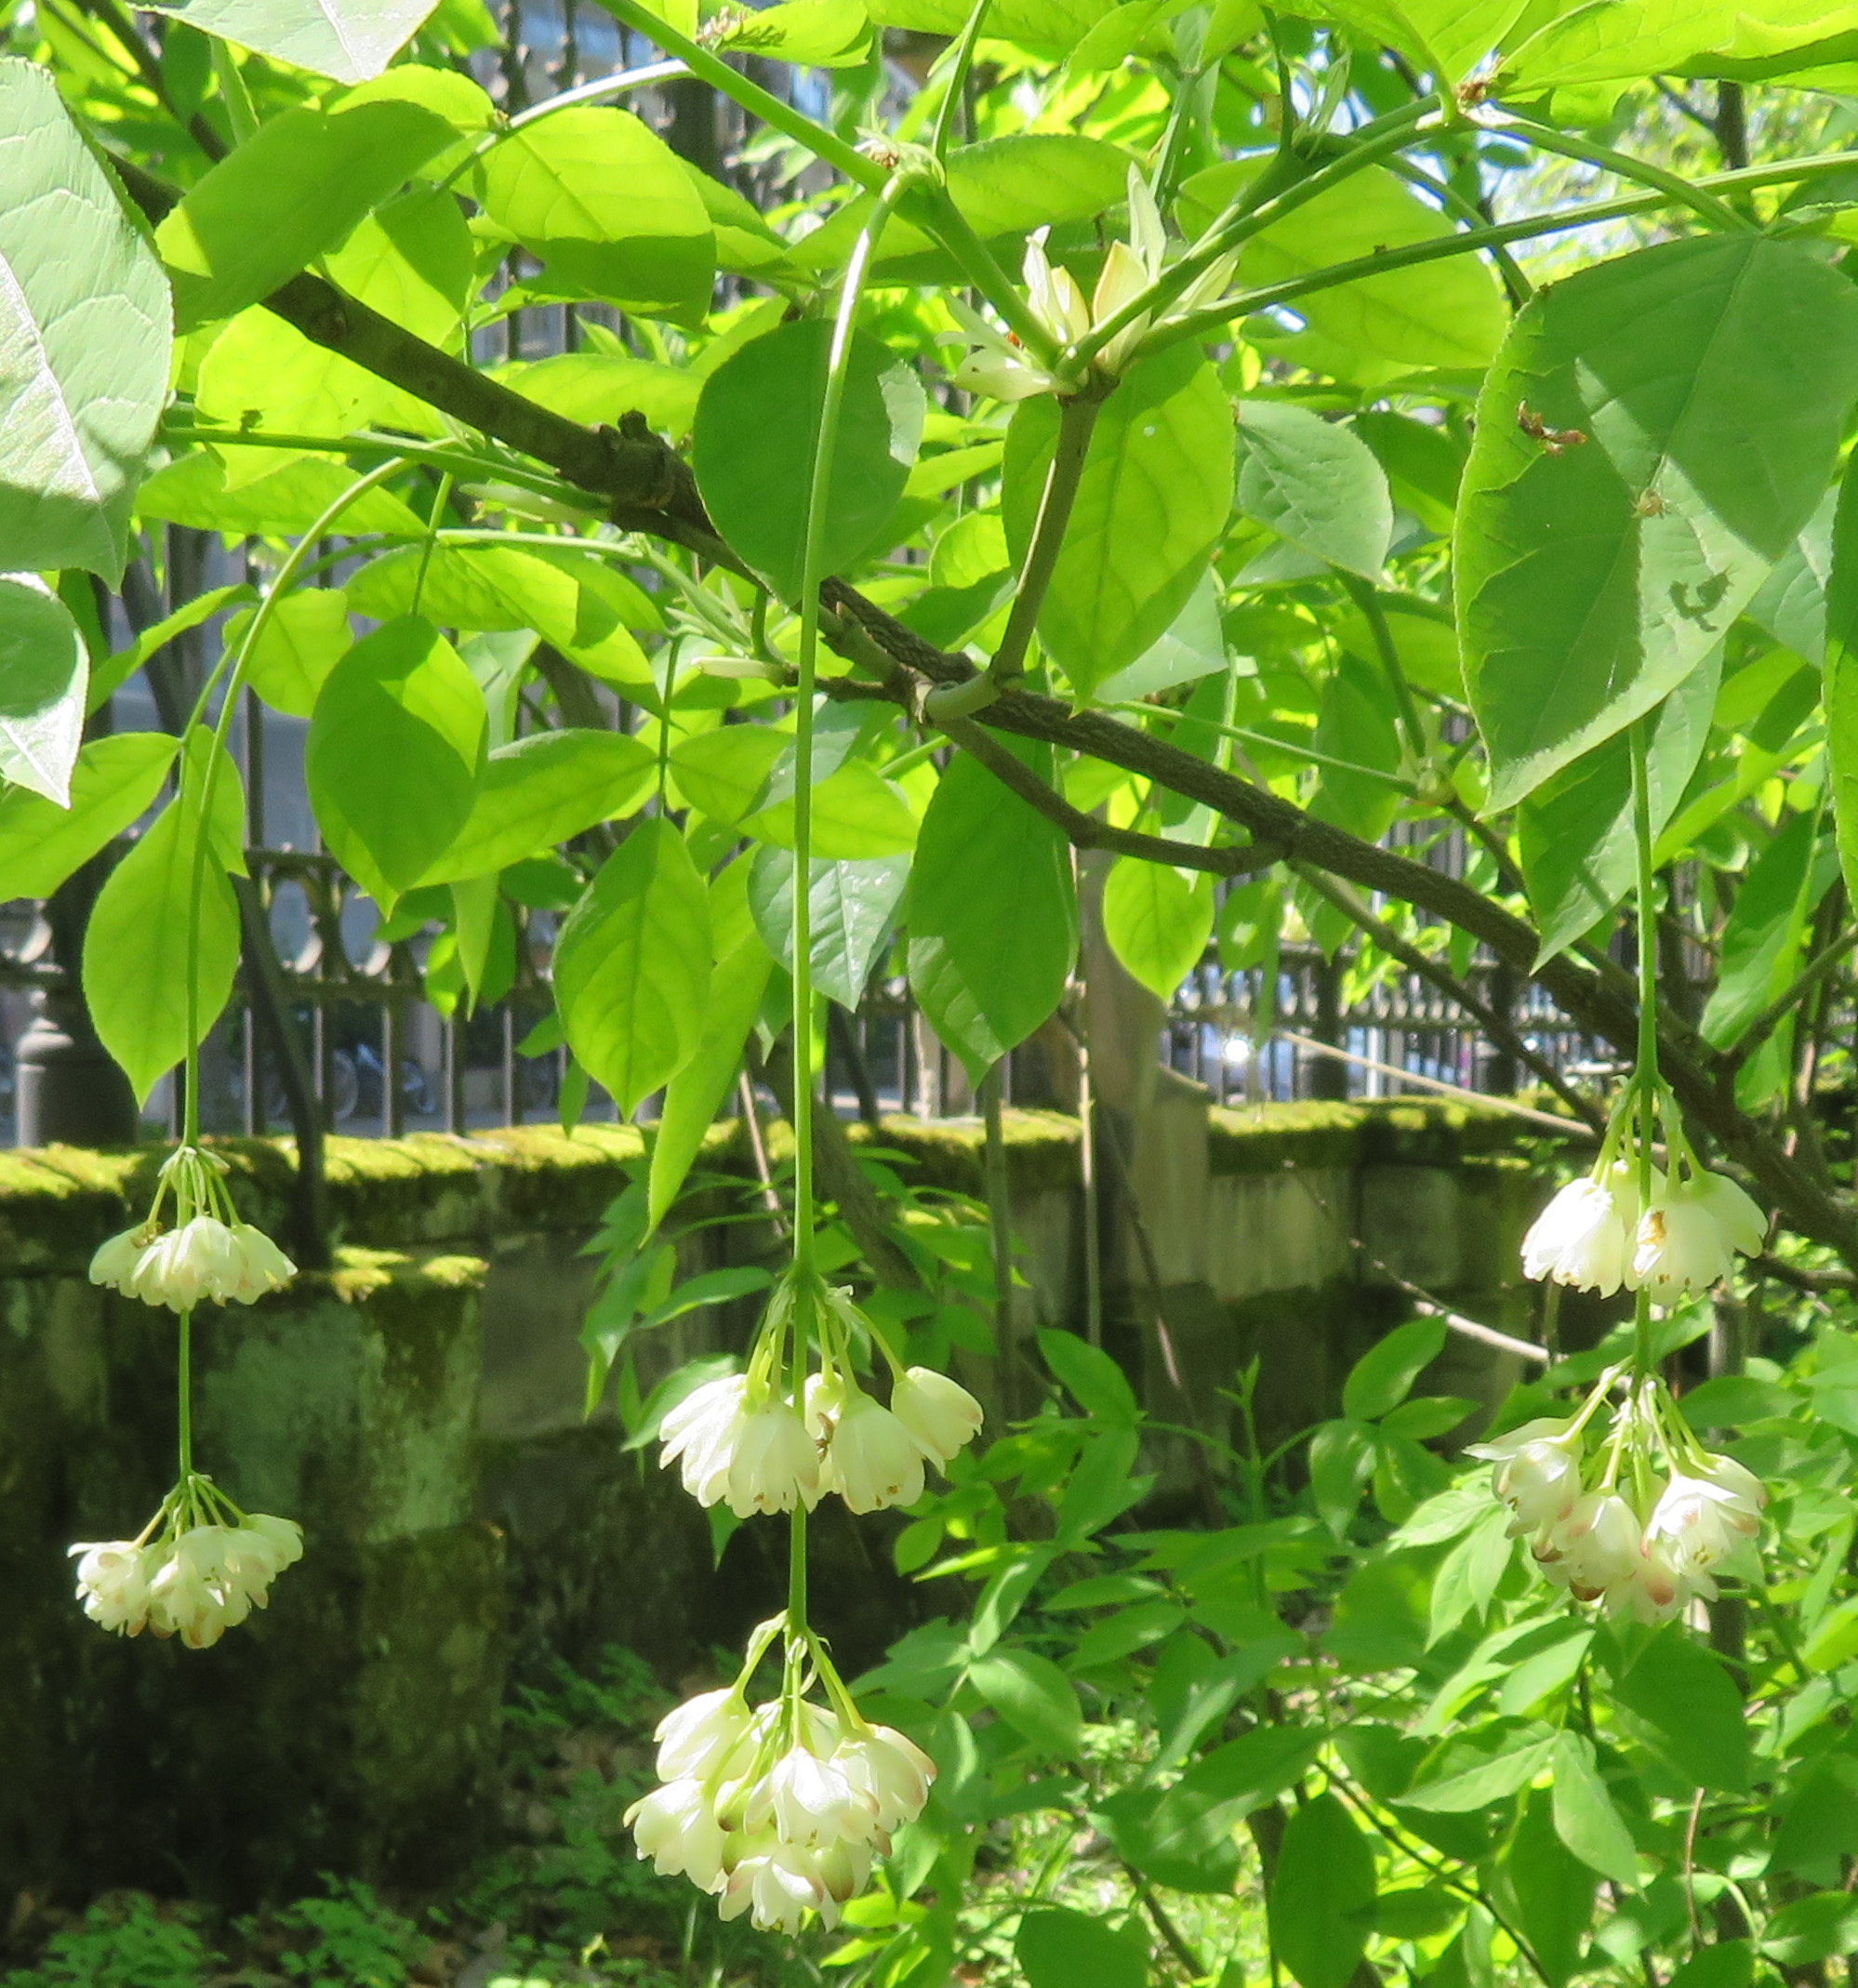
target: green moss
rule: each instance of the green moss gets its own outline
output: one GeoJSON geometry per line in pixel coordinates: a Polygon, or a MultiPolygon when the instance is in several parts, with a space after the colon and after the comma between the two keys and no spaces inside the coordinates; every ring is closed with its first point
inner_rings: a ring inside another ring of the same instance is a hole
{"type": "Polygon", "coordinates": [[[324,1273],[302,1272],[292,1290],[323,1285],[344,1304],[363,1306],[390,1293],[417,1302],[423,1293],[443,1294],[481,1287],[488,1267],[484,1259],[471,1255],[443,1252],[414,1252],[349,1246],[337,1250],[335,1266],[324,1273]]]}
{"type": "Polygon", "coordinates": [[[1451,1098],[1400,1098],[1339,1102],[1311,1100],[1241,1107],[1215,1107],[1210,1114],[1210,1163],[1215,1174],[1245,1174],[1292,1168],[1329,1169],[1371,1163],[1452,1165],[1473,1154],[1498,1152],[1515,1146],[1520,1137],[1533,1136],[1514,1115],[1499,1107],[1451,1098]]]}
{"type": "MultiPolygon", "coordinates": [[[[935,1187],[978,1196],[983,1193],[984,1124],[979,1119],[925,1120],[900,1115],[886,1115],[875,1133],[862,1124],[847,1127],[853,1144],[902,1153],[912,1164],[903,1171],[911,1186],[935,1187]]],[[[1001,1117],[1011,1185],[1020,1193],[1076,1185],[1079,1175],[1080,1131],[1076,1120],[1057,1112],[1007,1108],[1001,1117]]]]}

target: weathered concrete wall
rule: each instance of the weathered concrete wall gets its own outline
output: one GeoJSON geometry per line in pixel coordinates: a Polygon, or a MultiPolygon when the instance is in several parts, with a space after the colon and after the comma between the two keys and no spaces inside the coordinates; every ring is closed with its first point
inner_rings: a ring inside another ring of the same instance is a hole
{"type": "MultiPolygon", "coordinates": [[[[91,1250],[146,1206],[156,1156],[49,1150],[0,1156],[0,1545],[7,1606],[0,1634],[0,1885],[31,1891],[176,1880],[234,1899],[289,1888],[325,1867],[408,1879],[440,1875],[475,1848],[504,1679],[621,1640],[673,1666],[779,1606],[777,1528],[744,1527],[713,1571],[706,1521],[645,1453],[625,1451],[613,1422],[582,1420],[584,1366],[576,1337],[594,1268],[582,1249],[643,1148],[633,1131],[598,1127],[330,1144],[330,1201],[338,1264],[255,1308],[203,1317],[195,1337],[199,1460],[241,1504],[299,1518],[310,1551],[277,1582],[271,1609],[204,1653],[102,1635],[72,1601],[68,1543],[135,1532],[173,1479],[173,1320],[87,1284],[91,1250]]],[[[1163,1415],[1214,1423],[1241,1361],[1262,1355],[1267,1426],[1287,1430],[1321,1412],[1350,1359],[1408,1308],[1400,1275],[1494,1324],[1518,1327],[1514,1247],[1536,1192],[1497,1114],[1403,1102],[1211,1113],[1203,1121],[1203,1180],[1179,1209],[1148,1195],[1163,1288],[1112,1291],[1105,1338],[1163,1415]],[[1158,1305],[1167,1323],[1177,1389],[1151,1323],[1158,1305]]],[[[1022,1354],[1035,1327],[1082,1322],[1083,1263],[1076,1123],[1047,1113],[1008,1113],[1006,1130],[1021,1270],[1015,1334],[1022,1354]]],[[[852,1662],[871,1654],[924,1597],[891,1574],[881,1531],[834,1509],[816,1529],[829,1632],[852,1662]]],[[[979,1193],[979,1127],[892,1120],[882,1143],[911,1154],[920,1184],[979,1193]]],[[[228,1144],[241,1209],[268,1226],[281,1223],[290,1161],[276,1144],[228,1144]]],[[[749,1319],[698,1315],[660,1335],[644,1379],[717,1344],[738,1344],[749,1319]]],[[[1446,1358],[1433,1385],[1489,1398],[1512,1376],[1475,1347],[1446,1358]]],[[[765,1239],[740,1227],[706,1232],[739,1259],[765,1239]]],[[[742,1163],[720,1128],[710,1159],[742,1163]]],[[[1110,1237],[1112,1264],[1135,1261],[1125,1235],[1110,1237]]]]}

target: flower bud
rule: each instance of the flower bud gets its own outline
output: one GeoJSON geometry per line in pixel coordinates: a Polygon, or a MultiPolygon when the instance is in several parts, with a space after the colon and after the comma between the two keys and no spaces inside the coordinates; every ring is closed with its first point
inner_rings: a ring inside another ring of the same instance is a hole
{"type": "Polygon", "coordinates": [[[943,1466],[978,1432],[984,1416],[979,1402],[964,1388],[945,1374],[922,1367],[911,1367],[893,1386],[889,1408],[927,1459],[943,1466]]]}

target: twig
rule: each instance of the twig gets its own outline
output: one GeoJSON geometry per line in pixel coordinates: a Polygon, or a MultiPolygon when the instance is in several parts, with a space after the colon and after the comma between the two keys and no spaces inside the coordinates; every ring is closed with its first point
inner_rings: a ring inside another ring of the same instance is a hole
{"type": "Polygon", "coordinates": [[[940,721],[940,729],[1008,788],[1061,828],[1078,849],[1104,849],[1147,860],[1226,877],[1246,876],[1281,860],[1282,850],[1255,842],[1246,847],[1210,848],[1132,830],[1116,828],[1074,807],[971,719],[949,718],[940,721]]]}
{"type": "Polygon", "coordinates": [[[786,1228],[780,1199],[774,1184],[752,1079],[745,1067],[738,1075],[738,1087],[744,1124],[748,1133],[763,1201],[777,1238],[785,1238],[786,1228]]]}

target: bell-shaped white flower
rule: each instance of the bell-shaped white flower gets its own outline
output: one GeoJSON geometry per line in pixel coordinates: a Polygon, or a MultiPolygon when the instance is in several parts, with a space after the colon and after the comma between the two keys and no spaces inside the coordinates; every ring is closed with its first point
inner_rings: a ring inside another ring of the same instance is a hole
{"type": "Polygon", "coordinates": [[[220,1546],[220,1566],[225,1581],[241,1588],[254,1606],[265,1607],[270,1585],[282,1570],[302,1557],[301,1530],[295,1522],[262,1515],[254,1515],[242,1526],[227,1532],[220,1546]]]}
{"type": "Polygon", "coordinates": [[[1701,1171],[1688,1178],[1659,1182],[1637,1226],[1634,1252],[1626,1280],[1630,1288],[1646,1290],[1656,1303],[1669,1305],[1710,1288],[1732,1272],[1735,1252],[1757,1255],[1763,1246],[1768,1224],[1758,1205],[1729,1177],[1701,1171]]]}
{"type": "Polygon", "coordinates": [[[1610,1295],[1620,1289],[1630,1269],[1639,1203],[1636,1170],[1628,1161],[1614,1162],[1599,1179],[1586,1177],[1568,1184],[1557,1193],[1525,1236],[1522,1253],[1524,1275],[1533,1279],[1551,1279],[1560,1284],[1610,1295]]]}
{"type": "Polygon", "coordinates": [[[87,1616],[106,1630],[136,1636],[148,1623],[151,1567],[147,1550],[131,1540],[74,1544],[68,1552],[80,1559],[76,1573],[76,1591],[87,1616]]]}
{"type": "Polygon", "coordinates": [[[1596,1600],[1609,1589],[1633,1578],[1640,1552],[1642,1528],[1630,1504],[1616,1491],[1596,1490],[1579,1498],[1567,1517],[1546,1531],[1533,1551],[1543,1572],[1557,1585],[1567,1587],[1583,1600],[1596,1600]]]}
{"type": "Polygon", "coordinates": [[[1493,1494],[1513,1510],[1510,1536],[1538,1531],[1567,1518],[1580,1495],[1584,1448],[1572,1418],[1541,1418],[1524,1425],[1492,1442],[1466,1446],[1468,1455],[1493,1461],[1493,1494]]]}
{"type": "Polygon", "coordinates": [[[880,1838],[875,1799],[853,1784],[835,1757],[826,1757],[803,1743],[788,1747],[749,1796],[744,1811],[744,1824],[750,1832],[772,1825],[782,1844],[811,1849],[837,1841],[873,1843],[880,1838]]]}
{"type": "Polygon", "coordinates": [[[838,1492],[852,1512],[859,1514],[918,1501],[924,1490],[924,1453],[898,1416],[847,1382],[837,1380],[808,1388],[808,1423],[821,1451],[822,1490],[838,1492]]]}
{"type": "Polygon", "coordinates": [[[184,1225],[157,1236],[143,1252],[129,1285],[130,1293],[150,1305],[187,1312],[217,1298],[235,1282],[242,1264],[232,1227],[213,1216],[197,1215],[184,1225]]]}
{"type": "Polygon", "coordinates": [[[750,1912],[753,1925],[762,1929],[798,1933],[809,1911],[836,1916],[836,1904],[821,1875],[817,1857],[804,1849],[775,1841],[740,1859],[727,1875],[721,1895],[720,1915],[726,1921],[750,1912]]]}
{"type": "Polygon", "coordinates": [[[937,1769],[928,1755],[902,1733],[884,1726],[876,1726],[862,1735],[843,1740],[833,1758],[848,1782],[870,1798],[878,1826],[886,1836],[916,1819],[922,1809],[937,1769]]]}
{"type": "Polygon", "coordinates": [[[669,1411],[660,1423],[661,1466],[666,1467],[682,1458],[681,1474],[684,1490],[707,1507],[722,1499],[746,1414],[747,1377],[734,1373],[705,1384],[693,1390],[669,1411]]]}
{"type": "Polygon", "coordinates": [[[248,1591],[229,1574],[225,1560],[229,1529],[213,1524],[190,1528],[171,1542],[163,1560],[151,1578],[148,1625],[158,1637],[178,1636],[190,1649],[210,1648],[226,1631],[247,1619],[252,1604],[248,1591]]]}
{"type": "Polygon", "coordinates": [[[776,1398],[743,1418],[728,1468],[724,1495],[732,1514],[742,1518],[756,1513],[790,1512],[800,1505],[810,1511],[823,1492],[818,1451],[799,1412],[786,1400],[776,1398]]]}
{"type": "Polygon", "coordinates": [[[119,1290],[126,1294],[130,1292],[135,1273],[151,1239],[147,1227],[139,1226],[111,1237],[94,1253],[88,1270],[89,1280],[98,1285],[119,1290]]]}
{"type": "Polygon", "coordinates": [[[1629,1562],[1600,1597],[1608,1612],[1615,1616],[1628,1615],[1644,1624],[1652,1624],[1673,1620],[1698,1592],[1716,1593],[1706,1577],[1687,1578],[1660,1543],[1642,1536],[1629,1562]]]}
{"type": "Polygon", "coordinates": [[[928,1460],[943,1466],[978,1432],[984,1417],[980,1404],[968,1391],[945,1374],[922,1367],[912,1367],[893,1385],[889,1408],[928,1460]]]}
{"type": "Polygon", "coordinates": [[[723,1764],[750,1729],[751,1713],[735,1689],[721,1689],[697,1695],[667,1714],[655,1731],[658,1745],[656,1769],[660,1780],[669,1781],[689,1776],[703,1780],[723,1764]]]}
{"type": "Polygon", "coordinates": [[[1705,1571],[1721,1563],[1758,1533],[1765,1491],[1758,1479],[1730,1457],[1711,1456],[1706,1469],[1692,1473],[1674,1471],[1655,1504],[1646,1529],[1648,1540],[1659,1541],[1679,1565],[1705,1571]]]}
{"type": "Polygon", "coordinates": [[[676,1778],[651,1791],[627,1810],[622,1821],[633,1833],[636,1853],[642,1859],[650,1859],[660,1875],[685,1875],[704,1892],[717,1892],[724,1882],[724,1834],[716,1822],[700,1781],[692,1777],[676,1778]]]}
{"type": "Polygon", "coordinates": [[[296,1266],[263,1231],[249,1224],[238,1223],[232,1226],[235,1267],[229,1284],[218,1293],[222,1301],[230,1300],[249,1305],[269,1292],[285,1286],[296,1274],[296,1266]]]}

